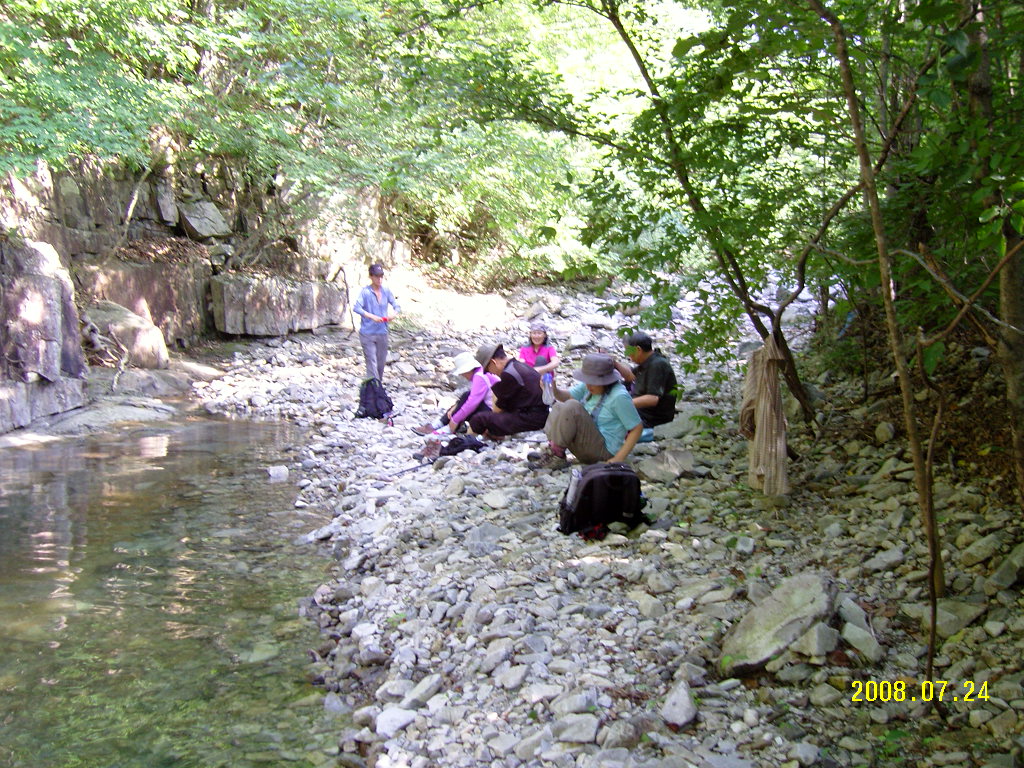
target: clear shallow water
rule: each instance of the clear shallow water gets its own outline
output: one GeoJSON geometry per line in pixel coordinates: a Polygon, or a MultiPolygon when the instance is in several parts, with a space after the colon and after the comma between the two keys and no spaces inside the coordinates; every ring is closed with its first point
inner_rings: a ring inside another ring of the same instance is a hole
{"type": "Polygon", "coordinates": [[[291,541],[323,522],[294,509],[294,483],[270,484],[265,467],[288,461],[283,450],[300,436],[286,425],[233,422],[202,422],[125,431],[114,437],[61,441],[29,448],[0,448],[0,766],[27,768],[293,765],[319,765],[328,760],[332,728],[308,679],[306,648],[317,644],[317,628],[298,616],[297,601],[314,590],[326,566],[322,556],[291,541]]]}

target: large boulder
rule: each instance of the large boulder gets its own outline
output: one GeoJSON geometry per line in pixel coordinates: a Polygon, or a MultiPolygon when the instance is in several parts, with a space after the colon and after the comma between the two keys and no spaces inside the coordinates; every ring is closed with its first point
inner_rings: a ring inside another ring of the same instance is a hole
{"type": "Polygon", "coordinates": [[[769,596],[752,609],[728,634],[723,643],[720,664],[725,675],[755,670],[785,650],[802,636],[814,624],[832,613],[835,599],[835,587],[826,575],[809,573],[791,577],[782,581],[769,596]]]}
{"type": "Polygon", "coordinates": [[[88,309],[89,319],[99,328],[100,333],[121,343],[128,352],[128,364],[138,368],[157,369],[166,369],[169,364],[169,354],[161,332],[152,322],[115,303],[101,300],[88,309]]]}
{"type": "Polygon", "coordinates": [[[194,202],[178,202],[179,219],[183,229],[189,238],[201,242],[214,238],[231,236],[231,230],[222,214],[215,204],[209,201],[198,201],[194,202]]]}
{"type": "MultiPolygon", "coordinates": [[[[980,602],[970,602],[952,599],[942,599],[937,601],[936,612],[936,634],[943,639],[949,638],[968,626],[987,611],[987,604],[980,602]]],[[[925,633],[930,629],[931,611],[927,603],[904,605],[901,610],[908,615],[919,620],[922,629],[925,633]]]]}
{"type": "Polygon", "coordinates": [[[708,428],[708,409],[703,405],[698,403],[682,402],[677,404],[677,413],[673,421],[665,424],[659,425],[654,428],[654,433],[657,439],[676,439],[700,432],[708,428]]]}
{"type": "Polygon", "coordinates": [[[221,332],[235,335],[280,336],[294,331],[311,330],[325,325],[342,323],[347,306],[347,293],[343,287],[330,283],[319,281],[300,282],[277,277],[250,277],[238,275],[218,275],[211,279],[211,294],[215,327],[221,332]]]}
{"type": "Polygon", "coordinates": [[[87,367],[79,339],[79,321],[72,282],[55,249],[47,243],[30,241],[3,241],[0,247],[0,316],[6,319],[0,328],[0,433],[27,425],[37,418],[81,406],[85,400],[85,379],[87,367]]]}
{"type": "Polygon", "coordinates": [[[1009,589],[1019,582],[1024,579],[1024,542],[1015,547],[1012,551],[1000,564],[986,581],[984,587],[986,594],[992,595],[1002,590],[1009,589]]]}

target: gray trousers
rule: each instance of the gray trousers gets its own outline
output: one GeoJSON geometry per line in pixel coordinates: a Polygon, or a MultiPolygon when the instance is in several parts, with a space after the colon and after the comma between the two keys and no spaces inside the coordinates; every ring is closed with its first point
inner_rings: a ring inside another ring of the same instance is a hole
{"type": "Polygon", "coordinates": [[[582,464],[591,464],[612,458],[606,447],[605,442],[594,420],[578,400],[570,399],[552,405],[544,429],[545,434],[554,445],[570,450],[582,464]]]}
{"type": "Polygon", "coordinates": [[[385,365],[388,351],[388,334],[384,334],[360,334],[360,341],[364,357],[367,378],[376,378],[383,382],[385,365]]]}

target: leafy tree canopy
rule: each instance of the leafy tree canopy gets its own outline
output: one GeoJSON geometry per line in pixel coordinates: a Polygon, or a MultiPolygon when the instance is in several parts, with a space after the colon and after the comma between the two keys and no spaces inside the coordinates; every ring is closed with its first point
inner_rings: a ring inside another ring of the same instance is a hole
{"type": "Polygon", "coordinates": [[[525,5],[512,12],[489,4],[471,10],[434,3],[343,0],[260,0],[256,2],[97,0],[15,0],[0,9],[0,170],[26,174],[41,160],[57,168],[77,157],[112,159],[142,170],[158,160],[158,146],[168,142],[183,159],[229,158],[260,186],[282,173],[298,197],[328,195],[342,188],[374,185],[392,200],[402,228],[438,245],[437,254],[456,248],[484,251],[498,244],[513,253],[545,242],[544,222],[570,205],[567,187],[559,183],[573,167],[574,150],[567,139],[521,123],[475,120],[464,105],[466,94],[482,87],[473,76],[506,56],[558,52],[551,39],[536,35],[538,14],[525,5]]]}

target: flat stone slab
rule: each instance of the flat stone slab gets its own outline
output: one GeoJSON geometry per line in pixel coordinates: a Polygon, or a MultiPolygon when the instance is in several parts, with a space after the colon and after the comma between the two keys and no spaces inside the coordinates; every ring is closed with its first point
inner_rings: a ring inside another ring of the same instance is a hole
{"type": "Polygon", "coordinates": [[[805,633],[814,623],[832,613],[836,590],[830,579],[820,574],[801,574],[782,581],[771,594],[746,614],[742,620],[730,630],[723,643],[720,663],[723,673],[728,675],[758,668],[787,648],[805,633]]]}

